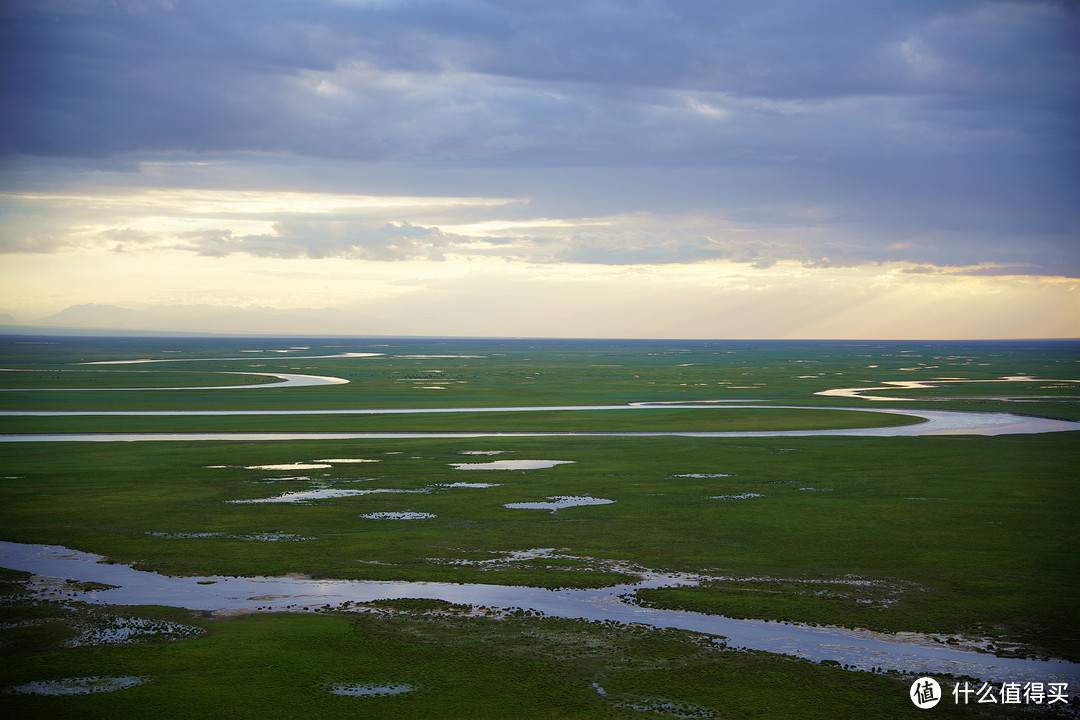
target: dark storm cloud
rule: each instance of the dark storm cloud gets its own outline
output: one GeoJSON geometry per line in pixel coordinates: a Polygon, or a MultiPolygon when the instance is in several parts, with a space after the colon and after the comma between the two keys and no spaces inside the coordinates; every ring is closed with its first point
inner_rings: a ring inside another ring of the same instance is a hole
{"type": "MultiPolygon", "coordinates": [[[[705,170],[712,180],[683,193],[656,179],[639,188],[637,210],[703,212],[748,225],[763,235],[731,244],[708,234],[663,235],[563,238],[564,258],[595,262],[688,261],[710,257],[747,258],[760,264],[795,258],[811,264],[903,260],[918,263],[972,265],[981,262],[1020,262],[1032,272],[1078,272],[1076,184],[1080,17],[1072,3],[979,0],[768,1],[560,0],[330,0],[319,2],[172,0],[19,0],[0,7],[3,98],[0,108],[0,153],[95,158],[142,153],[262,153],[371,162],[502,168],[512,184],[539,168],[613,168],[552,212],[590,201],[589,215],[621,212],[614,191],[624,167],[652,168],[663,178],[705,170]]],[[[373,242],[356,245],[325,223],[316,231],[290,227],[262,240],[221,235],[191,240],[200,252],[322,255],[347,252],[391,258],[438,252],[445,239],[364,231],[373,242]]],[[[537,206],[561,191],[553,185],[536,190],[537,206]]]]}
{"type": "Polygon", "coordinates": [[[129,150],[255,150],[376,159],[543,157],[601,162],[711,162],[736,156],[776,157],[865,151],[890,138],[904,151],[922,143],[1007,144],[1066,142],[1059,125],[1075,107],[1076,56],[1069,38],[1077,19],[1066,6],[1046,3],[940,2],[617,2],[554,3],[461,1],[453,2],[87,2],[16,2],[4,11],[5,70],[4,149],[10,152],[100,156],[129,150]],[[807,107],[847,99],[847,105],[807,107]],[[315,90],[324,79],[334,91],[315,90]]]}

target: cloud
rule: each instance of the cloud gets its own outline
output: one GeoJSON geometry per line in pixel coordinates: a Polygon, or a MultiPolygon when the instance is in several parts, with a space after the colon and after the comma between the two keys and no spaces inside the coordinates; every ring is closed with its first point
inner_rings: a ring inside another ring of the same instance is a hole
{"type": "Polygon", "coordinates": [[[395,262],[496,257],[514,262],[588,263],[593,265],[686,264],[720,259],[765,268],[789,261],[811,269],[894,263],[947,269],[999,267],[1018,273],[1080,275],[1076,181],[1080,70],[1074,38],[1080,16],[1068,3],[991,0],[854,2],[659,0],[524,3],[507,0],[316,1],[16,0],[1,7],[0,150],[11,167],[7,208],[0,220],[0,249],[9,252],[105,251],[395,262]],[[64,163],[80,166],[78,182],[53,183],[44,169],[64,163]],[[394,191],[412,203],[384,205],[394,191]]]}
{"type": "MultiPolygon", "coordinates": [[[[103,250],[114,252],[189,252],[213,258],[239,254],[263,258],[339,258],[382,262],[496,257],[511,261],[619,265],[692,262],[721,259],[767,267],[783,259],[828,264],[827,255],[837,256],[844,243],[835,241],[813,241],[781,226],[755,233],[710,216],[660,215],[644,212],[598,217],[537,218],[527,215],[529,205],[502,198],[379,197],[316,193],[117,188],[88,192],[8,194],[4,205],[8,219],[0,233],[0,252],[10,253],[103,250]]],[[[854,263],[876,260],[849,247],[854,263]]],[[[786,212],[814,216],[814,209],[791,208],[786,212]]]]}
{"type": "Polygon", "coordinates": [[[451,242],[438,228],[416,226],[407,220],[436,221],[463,212],[491,212],[497,208],[518,204],[518,200],[501,198],[382,196],[335,193],[216,190],[209,189],[128,187],[85,189],[80,191],[12,193],[0,196],[0,207],[4,220],[0,234],[0,252],[53,252],[70,249],[151,250],[186,250],[214,256],[242,253],[264,257],[331,257],[350,256],[372,259],[415,259],[451,242]]]}
{"type": "Polygon", "coordinates": [[[634,212],[600,216],[537,217],[529,203],[510,198],[470,196],[374,196],[357,194],[128,187],[81,191],[9,193],[0,205],[0,253],[110,252],[115,253],[192,253],[209,257],[299,258],[389,262],[491,258],[530,263],[579,263],[603,265],[682,264],[720,259],[766,269],[779,262],[795,261],[810,269],[896,262],[940,268],[1009,267],[1014,274],[1080,274],[1075,247],[1069,236],[1025,234],[1022,242],[1012,243],[1002,233],[970,226],[929,230],[897,222],[885,233],[848,207],[791,203],[743,207],[726,218],[715,214],[634,212]]]}
{"type": "Polygon", "coordinates": [[[1076,103],[1076,51],[1069,38],[1078,18],[1062,3],[910,2],[812,4],[783,0],[746,4],[714,2],[551,3],[542,8],[522,3],[455,1],[395,3],[279,2],[180,0],[170,3],[13,3],[3,16],[8,42],[2,146],[7,152],[100,156],[128,150],[263,151],[369,160],[463,160],[621,164],[628,162],[728,162],[743,151],[761,156],[834,152],[881,154],[882,142],[908,151],[947,138],[982,150],[991,145],[1044,147],[1065,137],[1055,125],[1076,103]]]}
{"type": "Polygon", "coordinates": [[[364,227],[357,224],[343,221],[319,222],[291,222],[275,223],[273,235],[237,236],[229,231],[213,233],[197,232],[185,234],[181,239],[188,243],[180,247],[208,256],[223,256],[236,253],[243,253],[258,257],[286,258],[305,257],[317,259],[330,257],[385,261],[420,260],[442,260],[446,249],[452,244],[452,239],[437,229],[418,227],[405,223],[389,223],[377,228],[364,227]]]}

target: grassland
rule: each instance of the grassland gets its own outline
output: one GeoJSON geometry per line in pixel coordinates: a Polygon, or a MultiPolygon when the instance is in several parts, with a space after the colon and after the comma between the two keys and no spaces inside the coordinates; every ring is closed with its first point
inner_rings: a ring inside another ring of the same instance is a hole
{"type": "Polygon", "coordinates": [[[279,379],[267,375],[229,374],[192,371],[146,370],[137,371],[74,369],[65,368],[49,370],[21,369],[16,371],[0,372],[0,386],[7,391],[45,389],[52,391],[111,390],[118,388],[130,388],[208,387],[231,385],[250,385],[275,382],[279,379]]]}
{"type": "Polygon", "coordinates": [[[851,410],[780,408],[725,408],[721,406],[689,410],[650,408],[599,411],[579,410],[508,412],[411,413],[402,415],[228,416],[138,417],[93,416],[29,417],[0,417],[0,432],[24,433],[75,432],[259,432],[293,431],[384,432],[451,432],[464,430],[483,432],[633,432],[806,430],[879,427],[919,423],[919,418],[851,410]]]}
{"type": "MultiPolygon", "coordinates": [[[[644,591],[645,603],[730,615],[892,630],[981,634],[1026,653],[1080,659],[1077,625],[1077,432],[1027,436],[876,438],[516,438],[258,442],[0,444],[0,540],[60,544],[174,575],[278,575],[298,571],[315,577],[459,581],[560,587],[604,585],[626,580],[589,558],[726,577],[697,587],[644,591]],[[372,494],[304,504],[227,503],[315,487],[427,490],[418,494],[372,494]],[[463,452],[502,452],[495,458],[573,460],[541,471],[459,471],[450,464],[490,460],[463,452]],[[494,569],[446,563],[538,547],[555,547],[580,560],[522,561],[494,569]],[[567,493],[612,499],[614,504],[547,512],[503,506],[567,493]],[[326,458],[379,460],[290,473],[246,468],[326,458]],[[371,511],[431,512],[433,519],[389,522],[360,518],[371,511]],[[261,532],[309,538],[285,543],[243,540],[261,532]],[[498,483],[490,488],[442,488],[460,481],[498,483]]],[[[822,717],[897,717],[913,709],[902,681],[779,657],[723,651],[682,633],[619,629],[544,618],[259,615],[239,618],[188,618],[208,631],[198,638],[145,645],[68,649],[61,645],[71,623],[61,609],[23,599],[7,609],[19,626],[0,631],[3,685],[34,679],[110,674],[152,675],[154,682],[119,692],[67,698],[0,698],[21,712],[126,717],[153,702],[163,716],[210,717],[215,706],[240,716],[657,717],[632,708],[638,697],[683,702],[727,717],[814,717],[796,698],[812,694],[822,717]],[[385,698],[340,698],[324,692],[327,682],[413,682],[424,690],[385,698]],[[456,699],[478,691],[480,698],[465,706],[456,699]],[[169,698],[188,697],[188,715],[169,698]]],[[[255,430],[692,430],[842,427],[905,421],[898,416],[853,412],[884,403],[813,395],[824,389],[943,377],[1077,379],[1076,345],[911,345],[364,341],[232,340],[60,341],[60,345],[6,343],[0,366],[60,370],[75,362],[174,355],[223,358],[253,348],[311,345],[303,354],[385,352],[383,357],[183,362],[183,372],[299,372],[348,378],[348,385],[275,389],[34,392],[14,385],[0,395],[2,409],[238,409],[608,404],[642,401],[768,399],[774,404],[846,406],[852,410],[649,410],[382,416],[0,418],[0,432],[255,430]]],[[[1001,383],[991,393],[1039,395],[1025,404],[963,396],[981,383],[924,391],[903,407],[1017,411],[1067,419],[1078,417],[1075,385],[1063,383],[1001,383]]],[[[182,363],[141,366],[174,374],[182,363]]]]}
{"type": "MultiPolygon", "coordinates": [[[[66,647],[74,625],[102,609],[63,609],[59,603],[7,607],[39,616],[36,622],[5,631],[4,682],[16,684],[48,677],[129,676],[152,678],[146,684],[118,692],[68,697],[0,696],[0,705],[10,717],[97,718],[139,717],[182,718],[248,717],[253,718],[664,718],[678,712],[697,717],[903,718],[919,716],[906,697],[908,681],[891,674],[856,673],[783,656],[723,650],[706,638],[683,632],[649,630],[549,618],[464,618],[416,613],[377,616],[358,614],[261,614],[222,619],[162,608],[125,608],[124,614],[202,628],[204,634],[181,642],[158,641],[79,648],[66,647]],[[415,691],[386,697],[339,697],[327,691],[337,683],[408,684],[415,691]]],[[[972,717],[976,714],[942,706],[943,717],[972,717]]]]}

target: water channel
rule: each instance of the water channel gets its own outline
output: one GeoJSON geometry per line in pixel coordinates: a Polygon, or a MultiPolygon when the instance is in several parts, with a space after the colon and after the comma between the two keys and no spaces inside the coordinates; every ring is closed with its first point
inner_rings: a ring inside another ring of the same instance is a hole
{"type": "Polygon", "coordinates": [[[667,436],[719,438],[850,436],[867,437],[906,437],[940,435],[982,435],[1029,434],[1080,430],[1080,422],[1059,420],[999,412],[942,411],[915,409],[831,407],[749,404],[670,404],[633,403],[625,405],[531,406],[440,408],[397,408],[262,410],[119,411],[0,411],[0,416],[21,417],[104,416],[235,416],[397,414],[606,410],[646,410],[658,407],[669,409],[705,409],[721,412],[728,408],[835,410],[897,414],[919,418],[921,422],[897,426],[816,430],[714,431],[590,431],[580,432],[556,431],[534,432],[467,431],[455,432],[243,432],[133,433],[52,433],[0,435],[0,442],[121,442],[144,441],[263,441],[440,438],[525,437],[652,437],[667,436]]]}
{"type": "MultiPolygon", "coordinates": [[[[1073,688],[1080,687],[1080,663],[1009,658],[955,648],[916,634],[892,635],[833,627],[818,627],[640,607],[631,600],[635,590],[698,584],[698,577],[622,567],[617,569],[640,576],[639,582],[598,589],[550,589],[481,584],[218,577],[170,577],[102,561],[102,557],[61,547],[0,542],[0,566],[34,573],[42,593],[50,580],[105,583],[111,589],[64,591],[72,599],[91,603],[123,605],[163,605],[208,611],[296,611],[397,598],[426,598],[506,610],[524,608],[550,616],[684,629],[724,638],[727,646],[794,655],[816,661],[831,660],[862,671],[877,668],[913,673],[966,675],[988,682],[1067,682],[1073,688]]],[[[913,416],[921,422],[890,427],[791,431],[489,432],[253,432],[0,434],[0,442],[258,441],[516,437],[641,437],[672,436],[709,438],[796,437],[838,436],[881,437],[1026,434],[1080,430],[1080,423],[1012,414],[884,408],[818,407],[766,405],[759,401],[703,401],[695,403],[633,403],[626,405],[298,410],[131,411],[0,411],[1,416],[121,416],[328,415],[609,410],[764,408],[853,410],[913,416]]],[[[260,373],[277,377],[281,383],[188,389],[245,389],[343,383],[341,378],[260,373]]]]}
{"type": "MultiPolygon", "coordinates": [[[[200,386],[148,387],[102,387],[86,388],[82,387],[58,388],[1,388],[0,392],[91,392],[157,391],[198,390],[241,390],[250,389],[311,387],[316,386],[347,384],[348,380],[330,376],[320,376],[290,373],[217,371],[212,374],[237,375],[278,378],[273,382],[234,385],[200,386]]],[[[71,371],[65,370],[61,372],[94,372],[92,371],[71,371]]]]}
{"type": "MultiPolygon", "coordinates": [[[[619,566],[612,568],[640,576],[639,582],[596,589],[553,589],[481,584],[336,580],[260,577],[173,577],[103,562],[100,556],[56,546],[0,542],[0,565],[56,580],[54,585],[66,586],[65,580],[102,583],[114,588],[66,592],[74,600],[91,603],[122,605],[163,605],[205,611],[301,611],[388,599],[415,598],[435,599],[479,607],[534,610],[548,616],[688,630],[724,638],[727,646],[794,655],[815,661],[832,660],[859,670],[884,669],[908,673],[967,675],[986,682],[1067,682],[1071,688],[1080,687],[1080,664],[1062,661],[1007,658],[955,648],[915,634],[893,635],[833,627],[818,627],[770,621],[736,619],[698,613],[640,607],[631,601],[635,590],[698,584],[700,577],[619,566]]],[[[42,591],[50,585],[38,582],[42,591]]]]}

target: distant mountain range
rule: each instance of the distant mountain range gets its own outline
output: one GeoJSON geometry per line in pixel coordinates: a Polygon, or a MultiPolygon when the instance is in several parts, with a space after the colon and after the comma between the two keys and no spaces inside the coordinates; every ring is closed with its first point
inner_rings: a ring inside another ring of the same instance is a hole
{"type": "Polygon", "coordinates": [[[257,306],[249,307],[198,305],[160,305],[137,310],[104,304],[81,304],[72,306],[30,325],[21,325],[9,314],[0,314],[0,334],[55,333],[65,331],[87,334],[107,334],[111,332],[166,334],[371,334],[373,321],[371,317],[334,308],[277,309],[257,306]]]}

